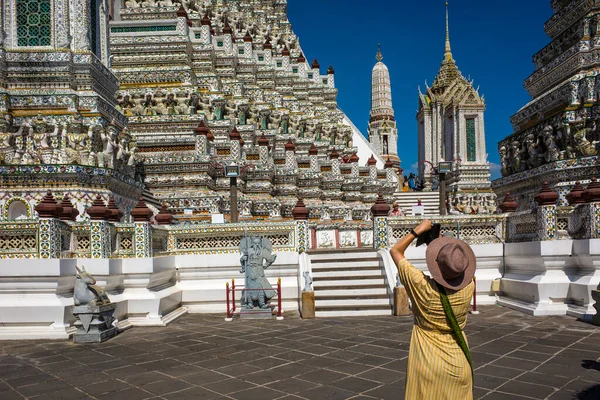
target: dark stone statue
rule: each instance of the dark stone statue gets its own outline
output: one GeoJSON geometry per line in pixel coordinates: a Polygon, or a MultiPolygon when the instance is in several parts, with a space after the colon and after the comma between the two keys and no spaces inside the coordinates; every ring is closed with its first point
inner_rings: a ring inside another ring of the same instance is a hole
{"type": "Polygon", "coordinates": [[[264,270],[274,263],[276,259],[276,255],[272,253],[272,246],[269,239],[258,236],[242,237],[240,248],[242,255],[240,260],[242,268],[240,272],[245,274],[245,289],[242,294],[242,308],[249,310],[256,308],[264,309],[268,308],[267,302],[277,294],[265,276],[264,270]]]}

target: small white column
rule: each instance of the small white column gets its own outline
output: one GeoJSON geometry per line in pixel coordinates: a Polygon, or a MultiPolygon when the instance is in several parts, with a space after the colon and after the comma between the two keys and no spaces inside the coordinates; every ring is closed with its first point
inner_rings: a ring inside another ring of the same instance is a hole
{"type": "Polygon", "coordinates": [[[291,137],[285,145],[286,167],[288,169],[293,169],[297,168],[297,164],[295,155],[296,145],[292,142],[291,137]]]}
{"type": "Polygon", "coordinates": [[[244,43],[244,48],[243,46],[244,52],[243,57],[246,58],[252,58],[253,56],[253,40],[251,35],[247,32],[243,39],[244,43]]]}
{"type": "Polygon", "coordinates": [[[339,176],[341,175],[340,166],[340,162],[339,155],[336,150],[333,150],[329,157],[331,161],[331,171],[333,176],[339,176]]]}
{"type": "Polygon", "coordinates": [[[331,88],[335,88],[335,81],[334,76],[335,72],[332,66],[330,65],[327,72],[327,79],[328,87],[331,88]]]}
{"type": "Polygon", "coordinates": [[[202,19],[201,22],[201,26],[200,30],[201,34],[201,42],[204,44],[209,44],[212,42],[211,31],[211,21],[208,16],[209,15],[205,15],[202,19]]]}
{"type": "Polygon", "coordinates": [[[299,78],[304,79],[308,78],[307,77],[307,69],[306,60],[303,54],[302,54],[298,57],[297,61],[298,65],[298,74],[299,78]]]}
{"type": "Polygon", "coordinates": [[[233,33],[232,29],[227,22],[225,25],[223,29],[223,48],[226,54],[230,55],[233,51],[232,34],[233,33]]]}
{"type": "Polygon", "coordinates": [[[264,56],[264,61],[266,65],[268,65],[272,64],[272,44],[271,44],[269,39],[267,39],[263,46],[264,56]]]}
{"type": "Polygon", "coordinates": [[[319,84],[320,82],[321,77],[320,74],[320,66],[317,59],[315,59],[314,61],[313,59],[312,65],[313,81],[315,84],[319,84]]]}
{"type": "Polygon", "coordinates": [[[286,45],[284,48],[282,51],[282,67],[287,71],[289,70],[290,64],[290,53],[286,45]]]}

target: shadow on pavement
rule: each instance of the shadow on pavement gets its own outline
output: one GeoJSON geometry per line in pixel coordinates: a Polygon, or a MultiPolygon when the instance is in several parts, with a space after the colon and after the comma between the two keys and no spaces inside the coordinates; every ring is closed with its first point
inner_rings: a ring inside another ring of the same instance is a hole
{"type": "Polygon", "coordinates": [[[592,360],[583,360],[582,363],[582,367],[589,370],[593,370],[600,371],[600,362],[592,360]]]}
{"type": "Polygon", "coordinates": [[[600,385],[595,385],[577,394],[577,399],[580,400],[596,400],[600,399],[600,385]]]}

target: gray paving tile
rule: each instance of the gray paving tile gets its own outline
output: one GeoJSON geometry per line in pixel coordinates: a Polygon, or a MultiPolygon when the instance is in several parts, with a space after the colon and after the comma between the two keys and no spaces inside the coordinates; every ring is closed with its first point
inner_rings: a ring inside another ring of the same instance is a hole
{"type": "MultiPolygon", "coordinates": [[[[236,321],[227,324],[217,315],[189,315],[164,328],[134,328],[103,344],[79,345],[64,341],[0,342],[0,399],[7,400],[24,398],[8,382],[31,398],[70,399],[86,398],[88,393],[96,398],[113,400],[172,399],[307,399],[402,399],[413,318],[379,317],[341,318],[304,321],[292,316],[275,324],[270,321],[236,321]]],[[[499,307],[482,307],[480,316],[470,316],[466,329],[476,366],[474,398],[493,399],[549,398],[554,400],[580,397],[598,399],[596,384],[600,381],[600,329],[565,317],[533,317],[499,307]]]]}
{"type": "Polygon", "coordinates": [[[515,381],[510,381],[504,385],[496,389],[496,390],[501,392],[524,396],[528,397],[539,398],[543,399],[552,394],[556,390],[552,387],[545,386],[523,382],[515,381]]]}

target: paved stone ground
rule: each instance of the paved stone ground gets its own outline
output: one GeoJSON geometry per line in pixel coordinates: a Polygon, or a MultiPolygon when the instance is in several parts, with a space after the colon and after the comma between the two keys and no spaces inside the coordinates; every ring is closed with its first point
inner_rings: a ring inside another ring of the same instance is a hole
{"type": "MultiPolygon", "coordinates": [[[[242,400],[303,399],[402,399],[412,318],[382,317],[302,320],[292,315],[281,321],[244,321],[224,322],[222,315],[188,315],[166,328],[134,328],[103,344],[77,345],[67,341],[22,341],[0,342],[0,399],[73,399],[88,398],[118,400],[157,399],[236,399],[242,400]]],[[[600,399],[600,329],[566,317],[531,317],[500,307],[487,307],[477,316],[470,316],[467,331],[475,366],[475,398],[496,399],[600,399]]]]}

